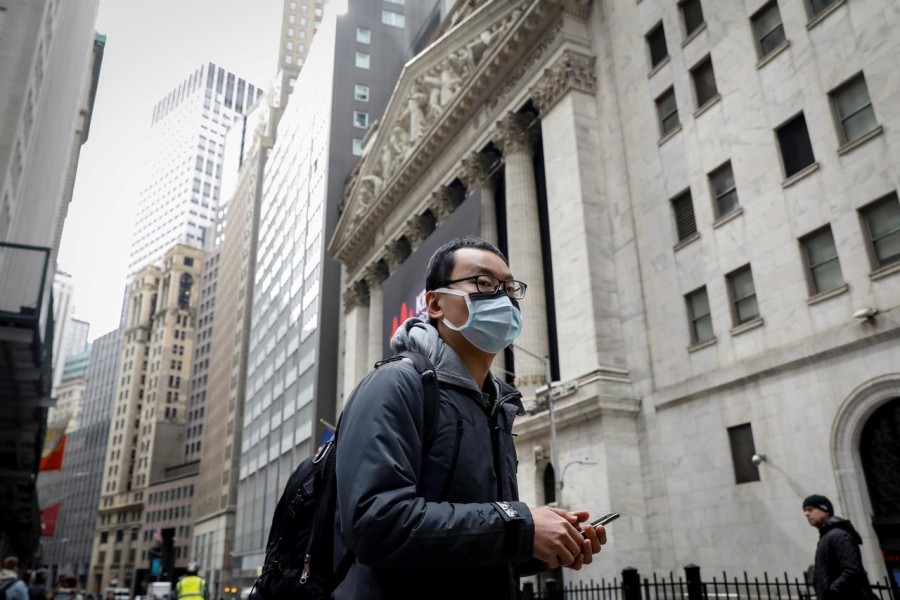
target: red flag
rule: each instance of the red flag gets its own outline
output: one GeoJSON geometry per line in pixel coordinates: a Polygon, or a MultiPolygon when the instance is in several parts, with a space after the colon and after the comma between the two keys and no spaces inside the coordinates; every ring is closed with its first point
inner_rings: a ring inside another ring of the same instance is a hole
{"type": "Polygon", "coordinates": [[[55,532],[55,528],[61,507],[62,502],[57,502],[50,505],[41,512],[41,536],[52,537],[55,532]]]}
{"type": "Polygon", "coordinates": [[[61,419],[48,425],[41,456],[39,471],[61,470],[66,441],[66,431],[68,426],[70,414],[61,419]]]}

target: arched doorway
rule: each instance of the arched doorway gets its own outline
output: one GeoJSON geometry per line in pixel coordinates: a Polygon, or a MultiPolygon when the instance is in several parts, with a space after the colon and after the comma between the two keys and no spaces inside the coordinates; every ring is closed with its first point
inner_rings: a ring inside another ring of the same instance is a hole
{"type": "Polygon", "coordinates": [[[859,450],[867,487],[872,507],[872,526],[878,538],[885,562],[886,568],[896,586],[900,586],[900,397],[895,397],[880,406],[867,420],[862,431],[859,450]]]}

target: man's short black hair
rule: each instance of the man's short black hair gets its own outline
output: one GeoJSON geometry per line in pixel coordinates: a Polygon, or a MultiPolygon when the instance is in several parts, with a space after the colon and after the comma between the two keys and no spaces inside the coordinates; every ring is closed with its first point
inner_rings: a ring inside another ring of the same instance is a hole
{"type": "Polygon", "coordinates": [[[508,261],[505,255],[493,244],[483,239],[466,236],[454,239],[444,244],[435,251],[431,257],[425,275],[425,291],[433,291],[450,279],[455,263],[454,255],[457,250],[464,248],[472,248],[489,251],[497,255],[508,265],[508,261]]]}

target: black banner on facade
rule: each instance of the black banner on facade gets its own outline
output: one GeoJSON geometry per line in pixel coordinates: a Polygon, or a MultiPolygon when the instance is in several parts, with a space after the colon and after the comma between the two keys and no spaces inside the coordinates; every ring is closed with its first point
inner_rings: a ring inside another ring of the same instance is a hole
{"type": "Polygon", "coordinates": [[[479,236],[481,229],[481,197],[480,190],[476,190],[438,227],[431,234],[414,253],[403,262],[382,284],[383,296],[383,328],[384,336],[382,341],[383,357],[388,357],[392,355],[389,342],[397,328],[409,317],[425,318],[424,294],[424,276],[430,257],[440,246],[454,238],[466,236],[479,236]]]}

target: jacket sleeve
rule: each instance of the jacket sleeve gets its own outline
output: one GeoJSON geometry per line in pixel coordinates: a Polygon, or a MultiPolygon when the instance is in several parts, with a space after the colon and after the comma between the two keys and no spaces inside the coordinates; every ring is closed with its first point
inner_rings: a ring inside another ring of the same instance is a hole
{"type": "Polygon", "coordinates": [[[341,420],[336,456],[338,507],[342,535],[354,552],[359,562],[374,567],[395,569],[486,566],[510,562],[522,562],[532,556],[534,523],[527,506],[520,502],[470,503],[428,502],[417,493],[417,481],[421,470],[424,390],[418,374],[411,365],[400,361],[377,368],[363,380],[349,399],[341,420]]]}
{"type": "Polygon", "coordinates": [[[833,558],[840,567],[840,574],[831,582],[829,591],[844,594],[851,591],[855,591],[859,581],[863,576],[863,570],[859,548],[852,536],[843,531],[840,535],[835,535],[831,541],[831,549],[833,553],[833,558]]]}

